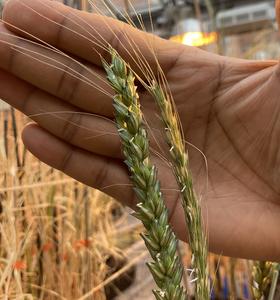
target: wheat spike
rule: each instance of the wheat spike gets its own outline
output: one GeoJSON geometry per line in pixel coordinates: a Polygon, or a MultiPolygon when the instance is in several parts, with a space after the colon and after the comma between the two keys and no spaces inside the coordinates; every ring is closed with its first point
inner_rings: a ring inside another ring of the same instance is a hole
{"type": "Polygon", "coordinates": [[[273,272],[274,268],[274,264],[270,262],[255,262],[253,266],[252,275],[252,289],[253,295],[255,300],[260,300],[264,299],[265,293],[267,291],[272,279],[273,272]]]}
{"type": "Polygon", "coordinates": [[[123,59],[111,48],[111,54],[112,62],[109,66],[104,60],[103,64],[107,74],[107,78],[116,93],[114,100],[115,116],[119,134],[122,142],[123,152],[126,159],[125,162],[129,169],[136,194],[140,202],[137,206],[138,210],[134,215],[144,223],[146,231],[142,236],[153,260],[148,266],[159,289],[153,291],[157,300],[181,300],[185,299],[185,293],[181,283],[183,271],[177,252],[177,246],[178,242],[168,222],[168,211],[164,203],[160,189],[160,184],[157,178],[157,172],[155,166],[152,165],[149,158],[149,144],[146,130],[143,125],[142,113],[140,107],[138,94],[134,83],[135,79],[133,73],[127,66],[123,59]]]}
{"type": "Polygon", "coordinates": [[[203,229],[203,224],[200,205],[194,190],[192,178],[189,168],[189,161],[188,154],[185,150],[185,143],[179,127],[178,119],[173,108],[171,99],[158,82],[154,81],[150,89],[150,91],[154,98],[161,112],[161,116],[165,127],[166,139],[170,149],[170,153],[173,167],[176,178],[181,191],[182,199],[182,203],[189,232],[189,242],[192,253],[192,259],[195,279],[194,280],[196,287],[196,299],[201,300],[206,300],[210,298],[209,275],[207,260],[208,251],[206,238],[203,229]]]}

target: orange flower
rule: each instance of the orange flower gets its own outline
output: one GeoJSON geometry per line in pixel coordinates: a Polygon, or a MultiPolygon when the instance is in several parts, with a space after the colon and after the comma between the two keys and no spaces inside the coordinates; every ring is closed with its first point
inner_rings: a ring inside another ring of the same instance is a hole
{"type": "Polygon", "coordinates": [[[79,240],[74,243],[74,246],[75,250],[80,250],[82,248],[88,248],[90,245],[90,241],[85,239],[81,239],[83,240],[79,240]]]}
{"type": "Polygon", "coordinates": [[[13,269],[18,270],[22,270],[26,269],[26,265],[25,262],[21,261],[16,261],[13,265],[13,269]]]}

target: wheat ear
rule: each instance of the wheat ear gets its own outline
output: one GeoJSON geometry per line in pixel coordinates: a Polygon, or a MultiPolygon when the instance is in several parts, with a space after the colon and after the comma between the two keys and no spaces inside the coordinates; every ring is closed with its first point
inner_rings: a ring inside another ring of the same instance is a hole
{"type": "Polygon", "coordinates": [[[114,100],[115,116],[119,134],[122,142],[123,153],[126,160],[125,162],[129,169],[136,194],[140,202],[137,206],[138,210],[134,215],[144,223],[146,231],[142,236],[153,260],[148,266],[159,289],[153,291],[157,300],[185,300],[185,292],[181,285],[183,270],[177,252],[177,240],[168,222],[168,211],[164,203],[160,189],[160,184],[157,178],[157,172],[155,166],[152,165],[149,158],[149,145],[147,133],[143,125],[142,113],[140,107],[138,94],[134,83],[135,77],[122,58],[111,48],[111,57],[112,61],[110,65],[103,60],[103,65],[107,74],[107,78],[115,92],[114,100]]]}
{"type": "Polygon", "coordinates": [[[272,279],[273,275],[274,268],[274,264],[270,262],[255,262],[253,266],[252,273],[252,289],[253,295],[255,300],[259,300],[264,299],[265,293],[268,289],[272,279]]]}
{"type": "Polygon", "coordinates": [[[171,159],[176,178],[181,191],[182,198],[182,202],[189,233],[189,242],[192,253],[192,260],[195,278],[194,279],[196,286],[196,299],[201,300],[206,300],[210,298],[209,273],[207,263],[207,254],[208,256],[207,241],[203,229],[203,224],[200,205],[194,190],[192,178],[189,168],[189,161],[188,154],[185,150],[185,145],[183,136],[180,130],[178,119],[173,108],[171,99],[158,82],[154,81],[150,90],[156,102],[160,109],[162,118],[165,128],[167,142],[170,148],[171,159]]]}

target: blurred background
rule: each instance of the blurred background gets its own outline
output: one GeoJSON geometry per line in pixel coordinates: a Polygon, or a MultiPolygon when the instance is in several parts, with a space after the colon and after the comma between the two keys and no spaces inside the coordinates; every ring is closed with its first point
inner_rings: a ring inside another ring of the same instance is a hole
{"type": "MultiPolygon", "coordinates": [[[[108,14],[108,9],[104,6],[104,2],[121,20],[121,12],[126,11],[137,25],[137,18],[136,13],[141,15],[147,31],[152,31],[150,15],[152,16],[154,33],[162,37],[180,42],[187,45],[202,47],[210,51],[217,52],[221,54],[232,56],[254,58],[259,59],[274,58],[278,56],[278,50],[274,43],[277,42],[277,34],[275,35],[276,24],[274,6],[274,1],[226,0],[153,0],[149,1],[137,0],[118,0],[114,1],[108,0],[93,1],[94,3],[103,13],[108,14]],[[270,42],[266,44],[266,37],[270,42]]],[[[91,8],[87,0],[63,0],[64,3],[80,9],[91,10],[97,10],[91,8]]]]}
{"type": "MultiPolygon", "coordinates": [[[[88,299],[147,300],[154,299],[150,292],[153,287],[152,279],[145,266],[149,256],[139,235],[143,227],[130,215],[131,211],[102,193],[82,185],[38,161],[26,151],[20,140],[21,129],[29,120],[2,102],[0,108],[0,272],[0,299],[51,299],[82,300],[88,299]]],[[[108,15],[108,6],[119,19],[123,21],[123,14],[127,14],[138,24],[137,14],[140,14],[147,31],[153,32],[161,37],[223,55],[252,59],[278,59],[280,49],[273,1],[219,0],[149,0],[106,0],[94,1],[94,8],[85,0],[65,0],[59,1],[76,8],[108,15]]],[[[209,264],[213,289],[211,299],[253,299],[252,288],[252,275],[254,262],[210,255],[209,264]]],[[[180,254],[185,266],[184,283],[191,296],[193,290],[190,253],[186,244],[180,244],[180,254]]],[[[278,288],[273,299],[280,299],[278,288]]],[[[268,298],[270,281],[268,280],[267,295],[264,299],[268,298]]],[[[5,2],[0,0],[1,10],[5,2]]]]}

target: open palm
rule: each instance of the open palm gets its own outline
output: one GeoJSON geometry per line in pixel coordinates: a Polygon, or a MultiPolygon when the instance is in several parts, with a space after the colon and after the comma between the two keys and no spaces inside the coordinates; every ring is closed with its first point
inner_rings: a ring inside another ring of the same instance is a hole
{"type": "MultiPolygon", "coordinates": [[[[34,119],[37,124],[28,125],[23,132],[23,140],[28,149],[41,160],[86,184],[102,190],[126,204],[133,206],[136,202],[129,180],[128,172],[122,161],[120,142],[113,122],[112,93],[106,82],[97,51],[107,55],[102,49],[90,41],[99,39],[96,30],[107,41],[136,69],[135,63],[128,53],[132,51],[127,35],[135,42],[151,66],[155,68],[154,58],[147,45],[152,45],[167,78],[179,113],[187,142],[196,189],[202,200],[204,219],[209,235],[210,250],[220,254],[242,257],[275,260],[280,260],[280,196],[280,174],[278,166],[280,155],[278,143],[280,135],[280,113],[279,91],[280,70],[277,62],[272,61],[264,62],[248,61],[222,57],[159,39],[131,28],[114,20],[73,10],[55,2],[35,0],[10,0],[4,11],[4,21],[10,24],[0,26],[0,97],[34,119]],[[29,37],[28,33],[54,46],[82,62],[85,68],[67,56],[23,40],[19,36],[29,37]],[[83,21],[83,27],[88,26],[86,31],[77,25],[83,21]],[[99,79],[91,71],[100,74],[99,79]],[[206,156],[207,163],[201,152],[206,156]]],[[[157,165],[172,223],[180,238],[185,240],[186,234],[183,213],[178,200],[177,186],[171,170],[159,156],[154,154],[153,159],[157,165]]],[[[163,135],[159,132],[160,121],[153,101],[146,91],[139,91],[146,118],[151,128],[152,149],[156,149],[163,135]]]]}

